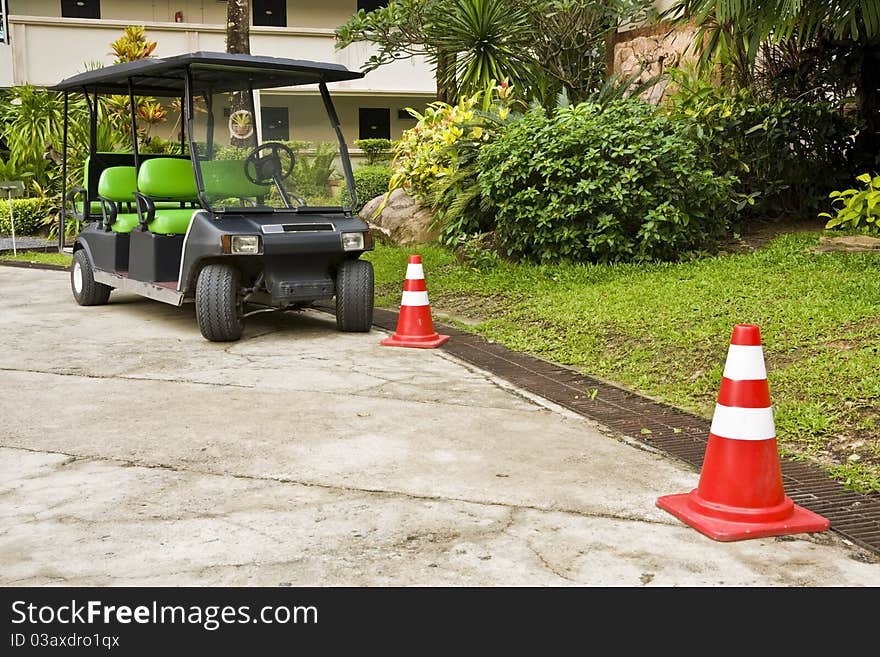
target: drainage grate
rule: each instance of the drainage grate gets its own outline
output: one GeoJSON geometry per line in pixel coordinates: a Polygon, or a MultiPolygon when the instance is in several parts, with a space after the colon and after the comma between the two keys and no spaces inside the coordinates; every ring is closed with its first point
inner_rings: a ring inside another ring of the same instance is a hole
{"type": "MultiPolygon", "coordinates": [[[[539,358],[513,351],[475,335],[447,326],[435,325],[436,331],[453,337],[440,348],[519,387],[596,421],[628,437],[665,452],[700,471],[708,439],[709,421],[676,408],[644,397],[539,358]],[[597,390],[595,396],[587,392],[597,390]]],[[[880,492],[863,495],[847,490],[816,465],[780,458],[785,493],[796,503],[828,519],[832,530],[853,543],[880,556],[880,492]]],[[[392,332],[396,330],[398,314],[391,311],[375,309],[373,325],[392,332]]]]}

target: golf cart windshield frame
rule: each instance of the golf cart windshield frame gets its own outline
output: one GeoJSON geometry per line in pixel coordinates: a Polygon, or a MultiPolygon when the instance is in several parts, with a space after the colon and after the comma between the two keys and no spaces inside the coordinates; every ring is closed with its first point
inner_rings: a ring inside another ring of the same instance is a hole
{"type": "MultiPolygon", "coordinates": [[[[317,84],[329,121],[337,139],[341,162],[352,204],[356,204],[356,194],[349,155],[336,111],[326,83],[363,78],[364,74],[337,64],[251,55],[210,52],[196,52],[167,58],[152,58],[118,64],[78,74],[66,79],[50,89],[64,93],[64,112],[62,158],[62,199],[68,198],[66,189],[69,122],[69,96],[72,92],[85,94],[90,115],[89,153],[94,156],[97,149],[97,97],[103,95],[124,95],[130,98],[133,153],[135,166],[139,165],[139,157],[134,96],[139,95],[183,99],[182,110],[201,204],[208,209],[195,139],[194,96],[239,91],[248,88],[253,102],[253,90],[317,84]]],[[[63,250],[65,211],[59,213],[59,250],[63,250]]]]}

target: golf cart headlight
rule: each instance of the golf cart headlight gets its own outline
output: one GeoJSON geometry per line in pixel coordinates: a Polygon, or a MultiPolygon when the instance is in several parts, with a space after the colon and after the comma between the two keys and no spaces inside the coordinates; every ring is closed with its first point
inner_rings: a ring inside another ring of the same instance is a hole
{"type": "Polygon", "coordinates": [[[362,232],[351,232],[349,233],[342,233],[342,240],[343,248],[345,251],[364,250],[364,236],[362,232]]]}
{"type": "Polygon", "coordinates": [[[261,238],[256,235],[222,235],[223,251],[226,253],[247,255],[248,254],[259,254],[261,251],[261,238]]]}

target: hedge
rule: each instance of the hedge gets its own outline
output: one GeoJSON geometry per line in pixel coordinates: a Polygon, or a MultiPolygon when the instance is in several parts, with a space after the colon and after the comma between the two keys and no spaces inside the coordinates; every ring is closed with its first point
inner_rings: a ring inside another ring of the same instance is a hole
{"type": "MultiPolygon", "coordinates": [[[[353,174],[358,200],[357,208],[353,208],[356,212],[360,212],[364,205],[375,197],[385,194],[388,190],[391,176],[391,168],[387,165],[376,164],[378,165],[363,165],[354,170],[353,174]]],[[[341,193],[341,202],[343,206],[348,206],[351,201],[347,186],[344,186],[341,193]]]]}
{"type": "MultiPolygon", "coordinates": [[[[23,198],[12,200],[14,217],[15,236],[28,236],[38,234],[44,227],[44,221],[50,214],[54,204],[52,198],[23,198]]],[[[8,199],[0,199],[0,233],[7,235],[11,234],[11,228],[9,218],[9,204],[8,199]]]]}

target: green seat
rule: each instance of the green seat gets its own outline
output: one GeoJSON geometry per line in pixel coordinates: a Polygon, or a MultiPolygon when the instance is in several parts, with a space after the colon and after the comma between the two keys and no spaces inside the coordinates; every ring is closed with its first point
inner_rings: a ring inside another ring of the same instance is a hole
{"type": "Polygon", "coordinates": [[[269,193],[270,187],[266,185],[257,185],[248,180],[244,173],[244,160],[216,160],[200,162],[200,166],[206,195],[210,199],[263,197],[269,193]]]}
{"type": "MultiPolygon", "coordinates": [[[[113,166],[102,170],[98,183],[98,197],[114,202],[118,209],[124,203],[133,203],[135,199],[136,183],[136,174],[134,166],[113,166]]],[[[118,213],[115,220],[111,225],[111,231],[121,233],[130,233],[138,224],[138,213],[118,213]]],[[[97,214],[100,215],[101,211],[99,207],[97,214]]]]}
{"type": "Polygon", "coordinates": [[[191,221],[193,214],[199,210],[198,208],[177,208],[173,209],[161,208],[157,208],[155,214],[155,218],[147,224],[147,228],[151,232],[159,234],[185,234],[191,221]]]}
{"type": "Polygon", "coordinates": [[[137,178],[134,166],[115,166],[106,168],[102,171],[98,183],[98,196],[118,202],[133,202],[137,183],[137,178]]]}
{"type": "Polygon", "coordinates": [[[170,202],[198,203],[198,192],[191,164],[188,159],[170,158],[153,158],[141,163],[137,176],[137,188],[139,193],[153,201],[155,208],[155,213],[147,225],[149,231],[160,234],[185,234],[196,208],[182,208],[170,202]]]}
{"type": "Polygon", "coordinates": [[[137,213],[121,213],[117,215],[115,222],[111,226],[111,231],[121,233],[129,233],[138,226],[139,220],[137,213]]]}

